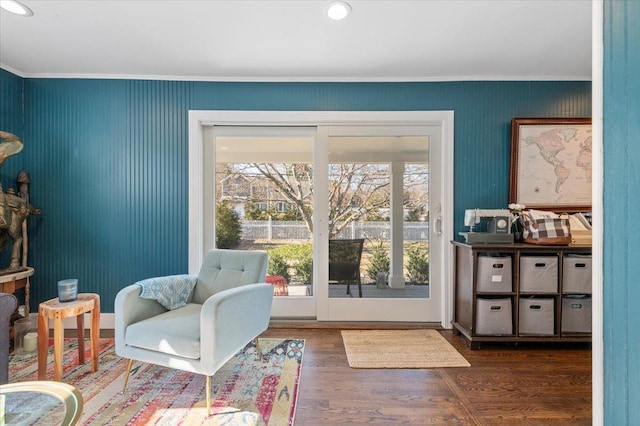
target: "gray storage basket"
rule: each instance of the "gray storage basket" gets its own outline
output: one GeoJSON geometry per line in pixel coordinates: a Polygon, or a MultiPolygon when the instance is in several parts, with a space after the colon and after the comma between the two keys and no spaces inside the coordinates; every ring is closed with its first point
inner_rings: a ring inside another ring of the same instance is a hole
{"type": "Polygon", "coordinates": [[[520,275],[519,288],[520,292],[543,293],[556,293],[558,290],[558,256],[520,256],[520,275]]]}
{"type": "Polygon", "coordinates": [[[496,299],[478,298],[476,302],[476,326],[475,335],[513,335],[513,326],[512,305],[511,298],[502,298],[496,299]]]}
{"type": "Polygon", "coordinates": [[[590,296],[584,295],[580,296],[576,295],[566,296],[562,298],[562,316],[561,329],[563,333],[591,333],[592,327],[592,300],[590,296]]]}
{"type": "Polygon", "coordinates": [[[568,255],[563,258],[563,292],[570,293],[591,294],[592,290],[592,260],[591,255],[568,255]]]}
{"type": "Polygon", "coordinates": [[[512,292],[512,260],[511,256],[496,256],[480,255],[478,258],[477,285],[477,291],[482,292],[512,292]]]}
{"type": "Polygon", "coordinates": [[[555,335],[555,300],[550,298],[521,298],[519,301],[519,326],[518,330],[520,335],[555,335]]]}

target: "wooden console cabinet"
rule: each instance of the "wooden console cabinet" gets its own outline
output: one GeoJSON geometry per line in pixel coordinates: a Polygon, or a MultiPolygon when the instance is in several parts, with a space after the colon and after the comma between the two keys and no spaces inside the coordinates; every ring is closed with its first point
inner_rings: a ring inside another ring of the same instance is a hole
{"type": "Polygon", "coordinates": [[[454,319],[452,323],[454,334],[464,336],[472,349],[478,349],[482,342],[591,342],[591,246],[547,246],[519,243],[468,243],[452,241],[454,252],[454,319]]]}

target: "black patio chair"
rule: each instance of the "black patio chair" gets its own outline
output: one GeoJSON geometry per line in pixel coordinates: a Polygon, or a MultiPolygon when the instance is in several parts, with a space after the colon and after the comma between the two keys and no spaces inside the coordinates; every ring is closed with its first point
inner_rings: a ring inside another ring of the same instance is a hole
{"type": "Polygon", "coordinates": [[[360,265],[363,249],[364,239],[329,239],[329,282],[334,281],[340,283],[346,282],[347,286],[346,294],[351,295],[350,284],[355,283],[358,285],[359,297],[362,297],[362,287],[360,273],[360,265]]]}

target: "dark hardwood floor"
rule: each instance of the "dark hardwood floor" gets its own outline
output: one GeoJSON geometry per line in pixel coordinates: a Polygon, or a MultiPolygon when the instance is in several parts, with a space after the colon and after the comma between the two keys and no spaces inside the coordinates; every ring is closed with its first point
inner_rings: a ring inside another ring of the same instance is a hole
{"type": "MultiPolygon", "coordinates": [[[[353,369],[349,367],[340,333],[340,329],[411,328],[438,328],[434,326],[410,324],[362,323],[274,322],[262,337],[299,338],[305,339],[305,349],[295,422],[296,426],[323,426],[336,424],[421,425],[437,424],[454,425],[592,425],[591,345],[550,343],[532,344],[483,344],[480,350],[470,350],[462,337],[453,336],[451,330],[441,330],[442,335],[472,364],[470,368],[409,369],[353,369]]],[[[102,330],[101,337],[113,337],[113,330],[102,330]]]]}
{"type": "MultiPolygon", "coordinates": [[[[443,335],[471,364],[471,368],[403,369],[371,370],[351,369],[348,364],[340,333],[341,328],[389,328],[394,326],[375,324],[333,324],[326,326],[315,324],[276,324],[264,333],[263,337],[304,338],[306,343],[295,423],[300,426],[367,423],[385,425],[408,424],[463,424],[478,425],[509,424],[526,425],[573,424],[588,425],[592,424],[591,391],[591,347],[584,344],[483,344],[480,350],[470,350],[462,338],[454,336],[451,331],[441,331],[443,335]]],[[[404,328],[421,328],[425,326],[395,325],[404,328]]]]}

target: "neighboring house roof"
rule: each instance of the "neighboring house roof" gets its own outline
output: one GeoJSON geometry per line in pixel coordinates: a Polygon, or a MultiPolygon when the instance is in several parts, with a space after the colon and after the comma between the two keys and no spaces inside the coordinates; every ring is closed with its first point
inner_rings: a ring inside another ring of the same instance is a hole
{"type": "Polygon", "coordinates": [[[232,199],[237,200],[249,200],[257,202],[289,202],[269,179],[263,176],[249,176],[237,173],[226,176],[220,182],[221,199],[228,200],[232,199]]]}

